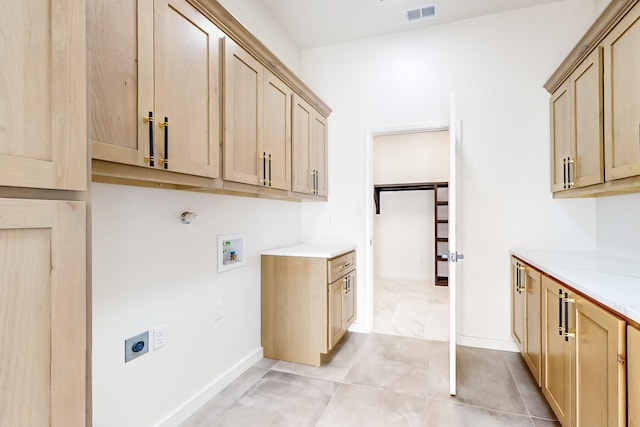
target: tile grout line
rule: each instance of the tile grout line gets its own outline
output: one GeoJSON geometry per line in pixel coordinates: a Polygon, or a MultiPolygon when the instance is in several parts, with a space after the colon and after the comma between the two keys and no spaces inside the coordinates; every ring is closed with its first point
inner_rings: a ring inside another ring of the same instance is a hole
{"type": "MultiPolygon", "coordinates": [[[[517,390],[521,400],[530,419],[532,418],[531,412],[530,411],[529,406],[523,396],[522,391],[519,384],[518,383],[515,379],[513,372],[510,365],[506,359],[506,358],[503,354],[502,358],[508,370],[512,380],[517,390]]],[[[533,419],[532,422],[533,424],[533,419]]]]}

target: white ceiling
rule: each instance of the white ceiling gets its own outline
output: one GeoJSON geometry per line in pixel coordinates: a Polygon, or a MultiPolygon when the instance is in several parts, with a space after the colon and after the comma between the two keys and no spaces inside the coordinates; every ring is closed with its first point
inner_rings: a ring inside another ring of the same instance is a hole
{"type": "Polygon", "coordinates": [[[484,15],[513,10],[562,0],[438,0],[438,17],[409,23],[405,18],[405,10],[433,3],[433,0],[260,0],[264,6],[299,45],[303,49],[350,41],[358,39],[432,26],[484,15]]]}

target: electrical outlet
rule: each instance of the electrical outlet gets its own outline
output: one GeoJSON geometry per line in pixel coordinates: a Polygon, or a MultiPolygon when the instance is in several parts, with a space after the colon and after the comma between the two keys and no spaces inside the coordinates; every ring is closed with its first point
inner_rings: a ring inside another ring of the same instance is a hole
{"type": "Polygon", "coordinates": [[[154,350],[156,350],[166,345],[167,336],[166,335],[166,325],[161,325],[154,328],[154,350]]]}
{"type": "Polygon", "coordinates": [[[215,305],[215,321],[221,320],[223,317],[223,306],[222,301],[218,301],[215,305]]]}

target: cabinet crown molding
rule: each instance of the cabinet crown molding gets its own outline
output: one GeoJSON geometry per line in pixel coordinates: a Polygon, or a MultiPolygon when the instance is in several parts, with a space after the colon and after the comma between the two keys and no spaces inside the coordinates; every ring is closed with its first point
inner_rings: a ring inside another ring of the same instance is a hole
{"type": "Polygon", "coordinates": [[[639,0],[612,0],[572,50],[546,82],[543,87],[550,93],[553,93],[591,52],[597,47],[607,34],[639,0]]]}

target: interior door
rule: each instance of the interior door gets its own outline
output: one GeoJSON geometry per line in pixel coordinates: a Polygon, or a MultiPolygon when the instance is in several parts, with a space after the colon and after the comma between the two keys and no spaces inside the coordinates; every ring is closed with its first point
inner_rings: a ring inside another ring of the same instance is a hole
{"type": "Polygon", "coordinates": [[[460,233],[457,225],[459,221],[458,207],[459,203],[459,188],[460,166],[459,160],[461,145],[461,123],[456,116],[455,93],[452,92],[450,98],[450,122],[449,126],[450,146],[449,197],[449,221],[448,225],[449,247],[449,281],[450,313],[450,330],[449,349],[450,395],[456,395],[457,375],[456,339],[457,323],[457,289],[460,285],[461,280],[460,265],[463,255],[460,251],[460,233]]]}

